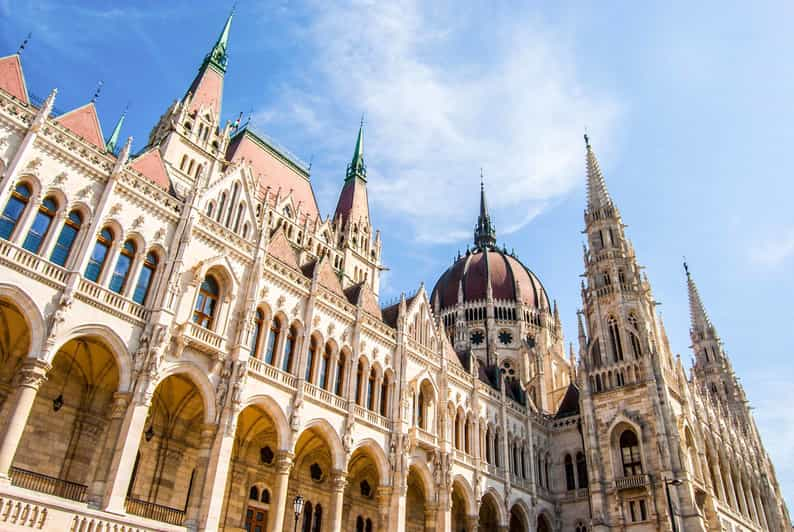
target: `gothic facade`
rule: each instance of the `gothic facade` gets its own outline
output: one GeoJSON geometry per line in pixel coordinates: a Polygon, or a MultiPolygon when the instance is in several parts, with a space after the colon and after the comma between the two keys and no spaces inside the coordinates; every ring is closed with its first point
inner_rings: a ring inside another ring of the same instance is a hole
{"type": "Polygon", "coordinates": [[[163,114],[140,153],[131,153],[132,139],[121,141],[122,117],[106,141],[93,102],[63,114],[54,112],[56,89],[41,103],[29,98],[19,54],[0,58],[0,524],[2,530],[139,531],[162,530],[415,532],[677,530],[788,531],[791,521],[743,391],[687,270],[695,364],[689,376],[671,351],[651,293],[588,140],[586,146],[585,250],[577,351],[566,351],[558,308],[536,276],[512,253],[498,247],[484,188],[472,247],[442,274],[430,292],[422,286],[390,307],[379,304],[382,240],[370,221],[362,126],[333,216],[320,215],[306,165],[251,127],[220,120],[231,16],[188,89],[163,114]]]}

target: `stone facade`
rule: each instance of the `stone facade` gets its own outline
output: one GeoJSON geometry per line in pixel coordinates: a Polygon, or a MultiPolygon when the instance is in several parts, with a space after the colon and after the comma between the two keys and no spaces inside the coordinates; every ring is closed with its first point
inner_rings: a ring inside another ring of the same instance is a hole
{"type": "Polygon", "coordinates": [[[306,166],[263,135],[220,118],[231,16],[185,95],[166,110],[139,154],[119,142],[120,122],[106,143],[93,103],[55,117],[55,90],[39,105],[29,99],[18,54],[0,59],[0,525],[10,530],[227,530],[438,531],[741,530],[789,530],[789,516],[742,390],[687,271],[696,364],[690,377],[673,357],[651,295],[588,141],[585,271],[579,329],[579,354],[566,353],[558,310],[535,275],[507,250],[498,250],[483,188],[474,246],[442,275],[431,293],[422,287],[383,309],[378,301],[382,237],[370,224],[362,126],[333,217],[320,217],[306,166]],[[304,502],[300,516],[292,508],[298,495],[304,502]]]}

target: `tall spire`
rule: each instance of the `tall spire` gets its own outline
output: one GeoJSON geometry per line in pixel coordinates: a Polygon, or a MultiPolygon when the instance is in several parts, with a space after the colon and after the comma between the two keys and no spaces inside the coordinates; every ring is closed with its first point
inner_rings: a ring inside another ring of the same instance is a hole
{"type": "Polygon", "coordinates": [[[118,141],[120,136],[120,132],[126,116],[127,110],[125,109],[116,124],[111,135],[106,143],[106,151],[112,153],[114,152],[118,144],[118,141]]]}
{"type": "Polygon", "coordinates": [[[347,169],[346,180],[352,179],[356,177],[366,181],[366,166],[364,162],[363,147],[363,137],[364,117],[362,115],[356,143],[353,156],[350,164],[347,169]]]}
{"type": "Polygon", "coordinates": [[[488,212],[484,184],[482,168],[480,174],[481,182],[480,205],[480,211],[474,234],[474,245],[482,250],[490,247],[494,247],[496,243],[496,237],[495,228],[491,222],[490,216],[488,212]]]}
{"type": "Polygon", "coordinates": [[[233,7],[227,18],[221,33],[212,49],[205,59],[205,65],[210,64],[221,71],[223,73],[225,73],[228,57],[227,49],[231,23],[234,13],[234,7],[233,7]]]}
{"type": "Polygon", "coordinates": [[[711,329],[713,326],[706,312],[698,291],[697,287],[689,271],[688,264],[684,261],[684,267],[687,279],[691,326],[692,331],[698,332],[702,334],[711,329]]]}
{"type": "Polygon", "coordinates": [[[587,203],[589,211],[594,211],[607,206],[613,206],[612,200],[606,187],[606,184],[597,159],[591,146],[588,135],[585,133],[584,138],[586,145],[587,186],[587,203]]]}

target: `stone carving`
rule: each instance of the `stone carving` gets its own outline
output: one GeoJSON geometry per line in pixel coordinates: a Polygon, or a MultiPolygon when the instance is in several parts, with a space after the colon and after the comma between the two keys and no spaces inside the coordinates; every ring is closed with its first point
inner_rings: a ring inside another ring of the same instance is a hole
{"type": "Polygon", "coordinates": [[[142,216],[137,216],[133,221],[131,227],[134,231],[135,230],[139,228],[144,224],[145,218],[142,216]]]}
{"type": "Polygon", "coordinates": [[[35,173],[41,167],[42,161],[40,158],[34,158],[26,165],[26,169],[31,172],[35,173]]]}

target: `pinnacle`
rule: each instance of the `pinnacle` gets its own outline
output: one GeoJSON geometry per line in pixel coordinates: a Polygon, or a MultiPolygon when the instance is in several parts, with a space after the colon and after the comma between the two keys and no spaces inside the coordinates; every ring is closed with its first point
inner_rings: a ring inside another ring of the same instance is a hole
{"type": "Polygon", "coordinates": [[[691,330],[704,332],[712,326],[701,299],[696,285],[689,271],[688,264],[684,262],[684,266],[687,278],[688,294],[690,309],[691,330]]]}
{"type": "Polygon", "coordinates": [[[587,188],[587,198],[588,210],[593,211],[605,207],[614,205],[607,189],[605,181],[595,154],[589,141],[589,137],[585,134],[586,150],[587,188]]]}

